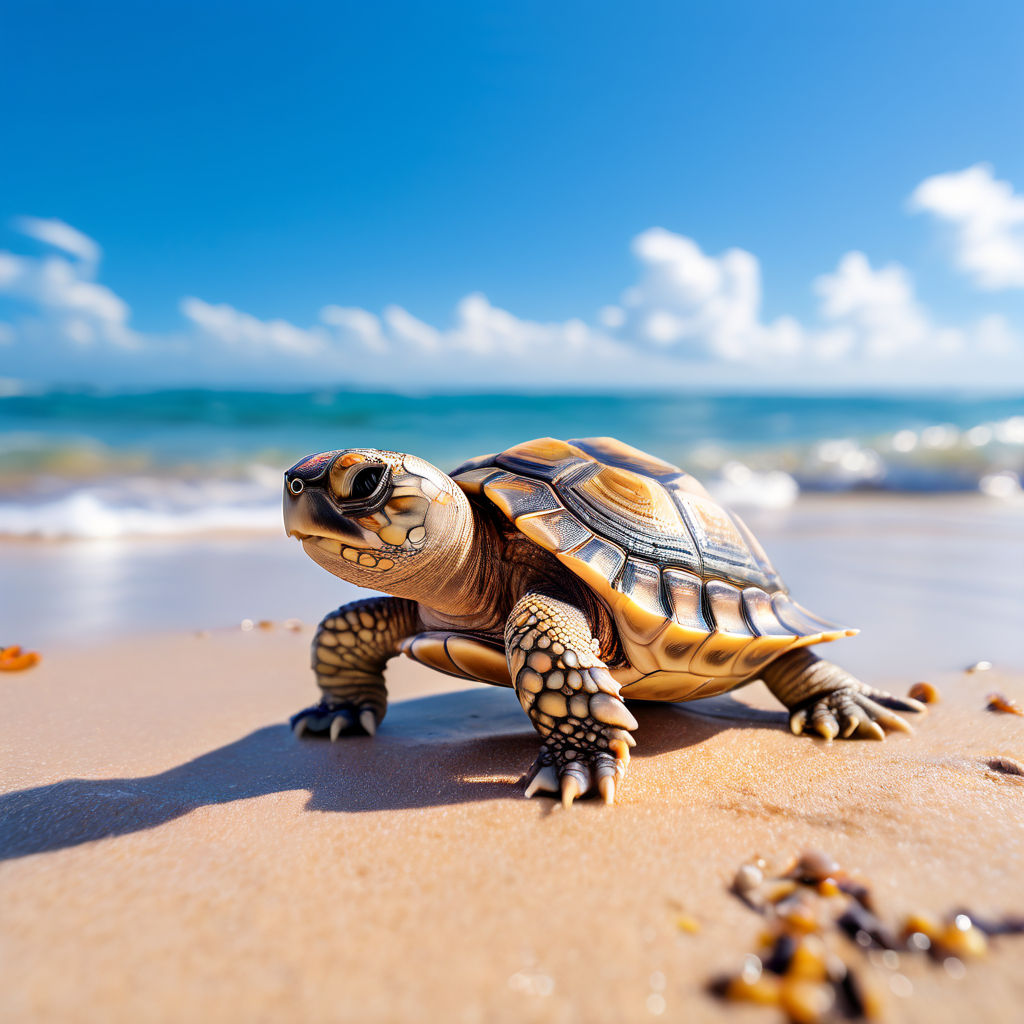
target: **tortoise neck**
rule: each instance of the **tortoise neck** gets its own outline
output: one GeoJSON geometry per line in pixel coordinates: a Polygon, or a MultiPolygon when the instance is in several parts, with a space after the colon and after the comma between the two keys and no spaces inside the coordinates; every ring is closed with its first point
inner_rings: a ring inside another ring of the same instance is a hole
{"type": "Polygon", "coordinates": [[[473,630],[484,630],[492,627],[494,596],[487,584],[487,575],[489,540],[487,524],[459,487],[455,487],[453,497],[453,510],[446,533],[442,538],[426,572],[417,574],[417,594],[408,594],[421,604],[421,616],[428,627],[441,625],[473,630]]]}

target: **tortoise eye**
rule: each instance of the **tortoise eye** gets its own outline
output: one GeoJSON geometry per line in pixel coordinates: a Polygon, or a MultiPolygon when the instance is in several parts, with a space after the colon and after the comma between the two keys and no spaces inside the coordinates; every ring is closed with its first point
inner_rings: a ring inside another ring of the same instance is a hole
{"type": "Polygon", "coordinates": [[[336,501],[343,506],[349,505],[360,506],[383,498],[387,487],[389,474],[388,465],[377,463],[357,463],[348,467],[336,462],[330,469],[328,481],[331,492],[336,501]]]}
{"type": "Polygon", "coordinates": [[[362,499],[370,497],[376,490],[380,484],[385,472],[385,467],[381,465],[373,465],[359,469],[351,482],[348,497],[352,499],[362,499]]]}

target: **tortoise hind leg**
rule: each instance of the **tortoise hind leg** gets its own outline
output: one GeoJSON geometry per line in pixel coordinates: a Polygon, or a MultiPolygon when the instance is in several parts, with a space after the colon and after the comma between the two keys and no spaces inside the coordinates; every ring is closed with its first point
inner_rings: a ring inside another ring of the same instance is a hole
{"type": "Polygon", "coordinates": [[[518,602],[509,616],[505,636],[509,670],[520,701],[544,741],[537,759],[527,775],[526,796],[542,790],[561,795],[563,805],[569,807],[577,796],[598,791],[606,803],[612,803],[629,761],[629,748],[636,744],[630,734],[638,725],[619,696],[619,686],[596,653],[598,646],[586,616],[574,605],[541,594],[529,594],[518,602]]]}
{"type": "Polygon", "coordinates": [[[343,733],[373,735],[386,714],[387,696],[383,673],[386,662],[398,652],[402,640],[417,629],[418,615],[416,602],[389,597],[379,597],[350,603],[328,614],[320,624],[312,644],[312,664],[322,695],[320,702],[293,715],[289,721],[296,735],[328,734],[333,742],[343,733]]]}
{"type": "Polygon", "coordinates": [[[912,732],[911,726],[894,711],[921,712],[927,710],[923,704],[910,698],[899,698],[867,686],[839,667],[820,658],[804,647],[784,654],[763,669],[760,675],[772,692],[790,710],[790,728],[795,735],[812,730],[829,740],[837,736],[885,739],[885,729],[912,732]]]}

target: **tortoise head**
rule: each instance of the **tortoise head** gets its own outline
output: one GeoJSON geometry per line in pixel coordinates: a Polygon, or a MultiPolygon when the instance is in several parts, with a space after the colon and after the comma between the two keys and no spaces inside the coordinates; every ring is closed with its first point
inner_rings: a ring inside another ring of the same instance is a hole
{"type": "Polygon", "coordinates": [[[472,513],[465,495],[449,476],[419,457],[389,451],[359,448],[327,452],[306,457],[286,472],[283,501],[286,533],[299,539],[306,553],[328,571],[355,584],[399,596],[418,598],[430,591],[431,579],[442,573],[455,548],[467,544],[472,513]]]}

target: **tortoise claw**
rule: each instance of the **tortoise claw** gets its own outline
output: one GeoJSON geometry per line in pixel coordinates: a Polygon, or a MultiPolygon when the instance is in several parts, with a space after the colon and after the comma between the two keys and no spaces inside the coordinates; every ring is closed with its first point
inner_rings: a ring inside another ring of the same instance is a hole
{"type": "Polygon", "coordinates": [[[878,740],[885,740],[887,730],[912,733],[913,729],[903,718],[892,711],[890,707],[908,711],[926,710],[923,705],[912,699],[905,700],[865,687],[843,686],[814,696],[793,710],[790,719],[790,730],[797,735],[806,732],[815,733],[829,741],[838,736],[845,739],[854,737],[878,740]]]}
{"type": "Polygon", "coordinates": [[[593,794],[599,795],[605,804],[613,804],[628,762],[628,748],[622,743],[621,752],[624,757],[616,757],[614,753],[601,749],[577,751],[573,757],[566,758],[544,746],[525,777],[525,796],[529,798],[540,792],[550,793],[561,800],[563,807],[570,808],[577,799],[593,794]]]}
{"type": "Polygon", "coordinates": [[[567,809],[571,807],[576,797],[582,794],[583,790],[577,777],[573,774],[565,774],[561,780],[561,799],[563,808],[567,809]]]}
{"type": "Polygon", "coordinates": [[[536,792],[541,791],[553,793],[559,793],[559,781],[557,773],[553,765],[546,765],[538,769],[528,784],[525,791],[525,796],[530,799],[536,792]]]}
{"type": "Polygon", "coordinates": [[[292,716],[290,722],[295,738],[301,738],[306,735],[328,737],[331,742],[337,742],[343,735],[364,732],[372,736],[376,733],[377,723],[376,713],[371,708],[364,706],[358,710],[350,704],[330,704],[322,700],[320,703],[305,709],[292,716]]]}

